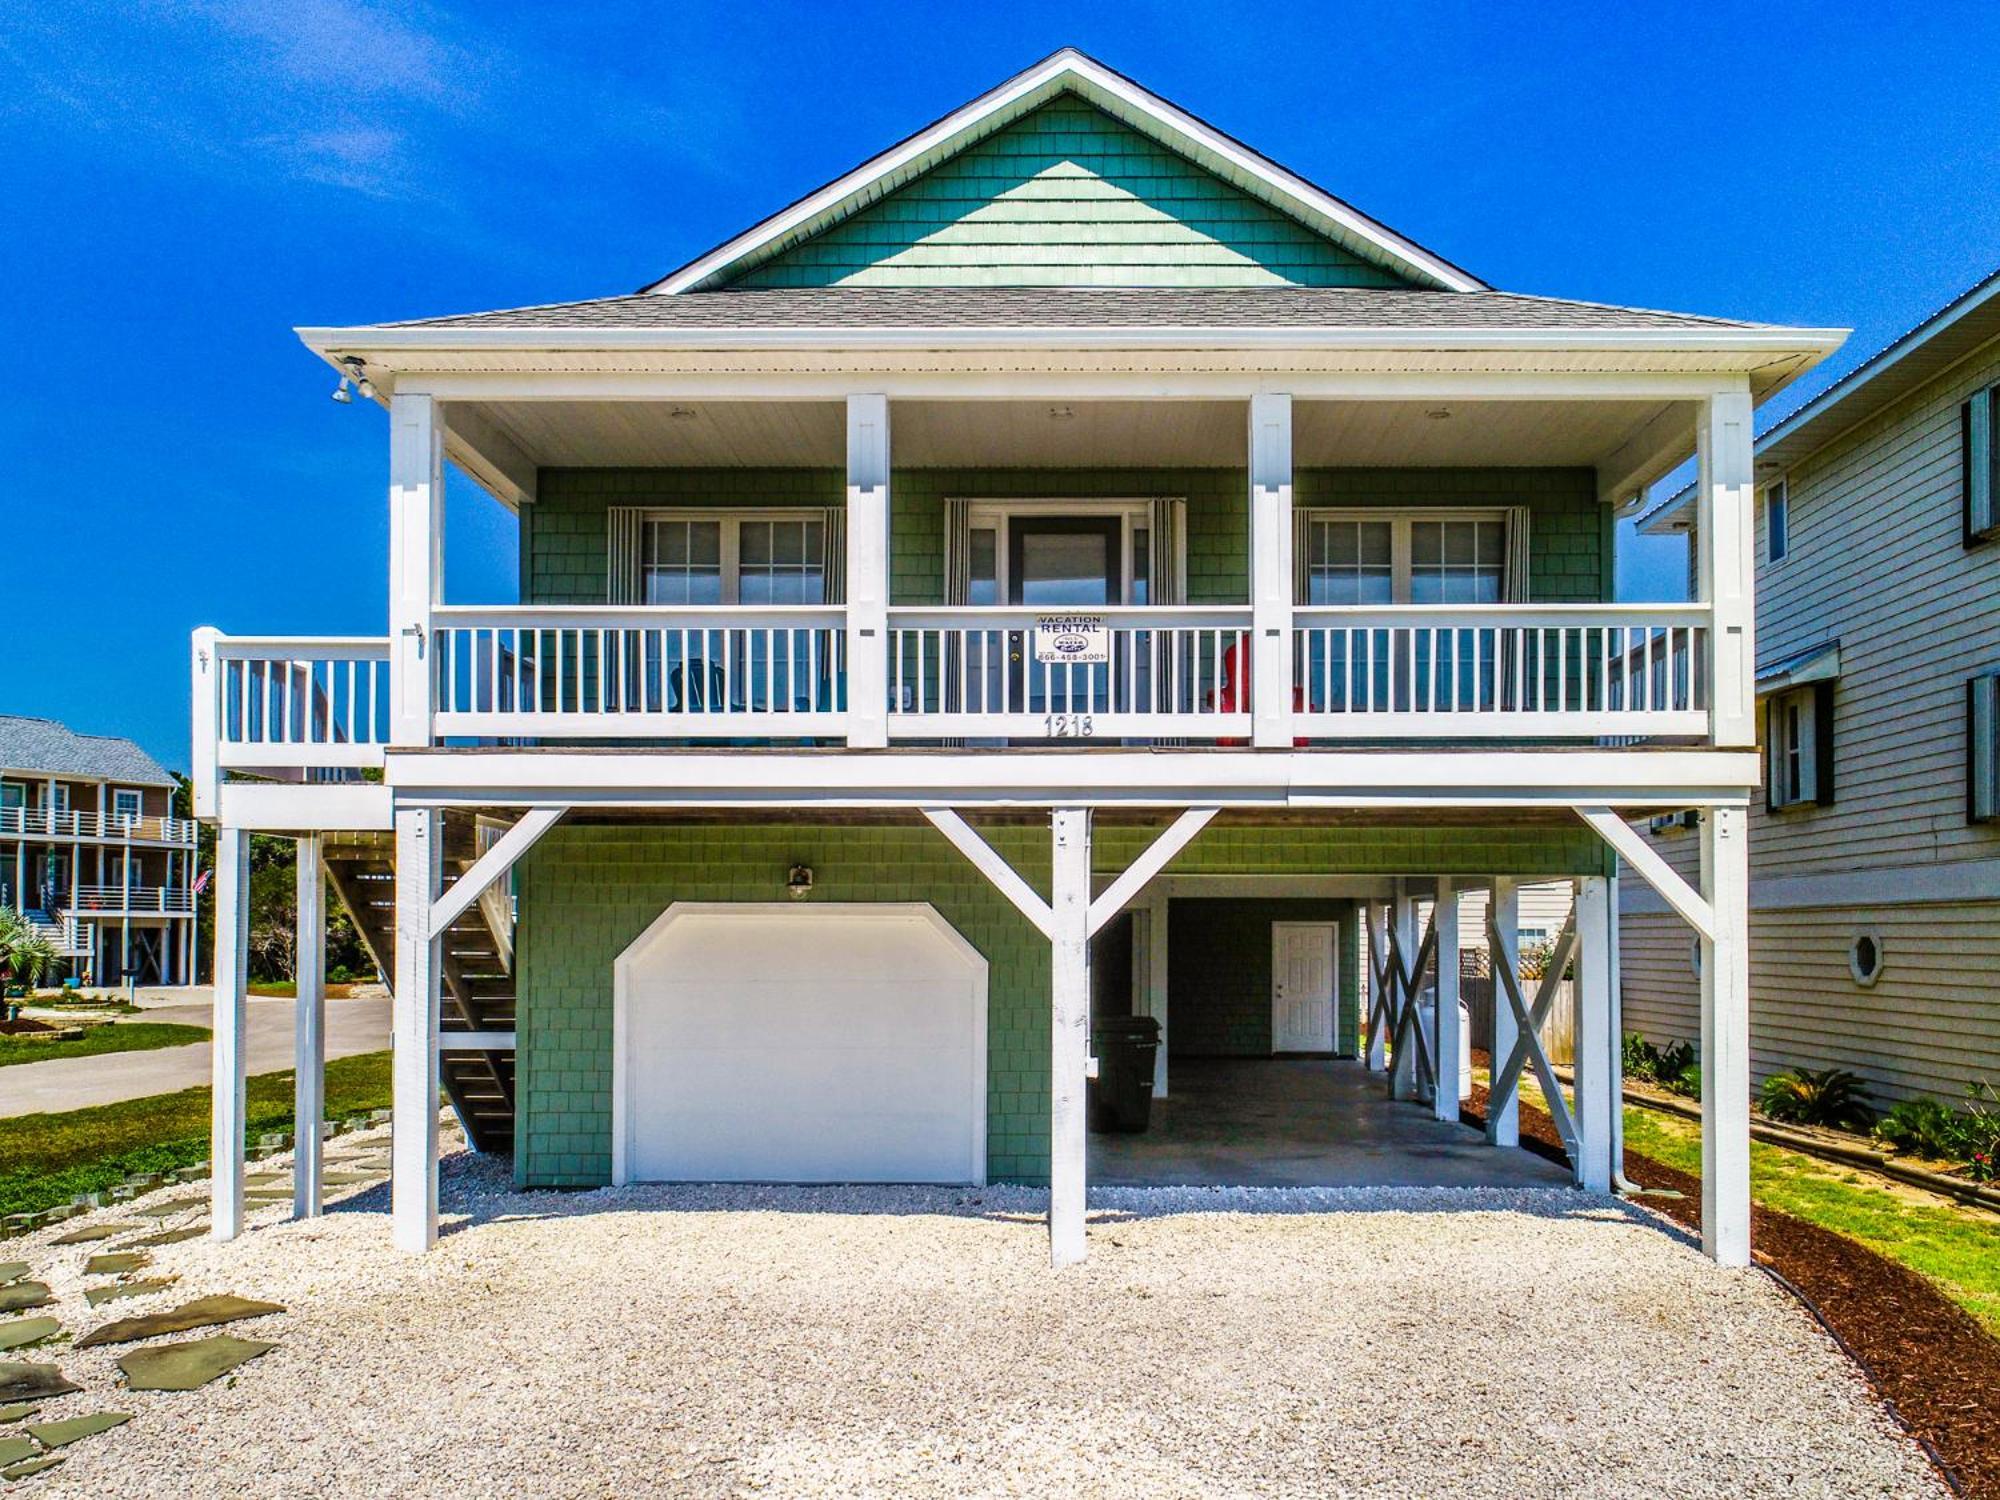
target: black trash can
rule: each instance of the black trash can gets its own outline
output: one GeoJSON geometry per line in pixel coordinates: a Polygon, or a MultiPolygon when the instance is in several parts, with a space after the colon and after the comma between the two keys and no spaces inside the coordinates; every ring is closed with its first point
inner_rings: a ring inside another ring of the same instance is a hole
{"type": "Polygon", "coordinates": [[[1098,1076],[1090,1082],[1088,1091],[1090,1128],[1098,1133],[1138,1133],[1148,1129],[1160,1027],[1154,1018],[1142,1016],[1101,1017],[1093,1027],[1092,1042],[1098,1065],[1098,1076]]]}

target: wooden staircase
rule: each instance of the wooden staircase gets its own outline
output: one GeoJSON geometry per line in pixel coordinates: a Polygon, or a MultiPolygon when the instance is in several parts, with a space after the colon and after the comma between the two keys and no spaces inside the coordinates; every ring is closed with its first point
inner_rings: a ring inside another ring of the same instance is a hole
{"type": "MultiPolygon", "coordinates": [[[[513,1031],[516,1023],[510,904],[503,883],[470,906],[445,932],[442,943],[440,1024],[442,1032],[513,1031]]],[[[346,907],[379,970],[394,983],[395,883],[393,834],[328,834],[323,859],[329,886],[346,907]]],[[[512,1152],[515,1114],[515,1054],[510,1051],[448,1051],[440,1054],[441,1084],[475,1151],[512,1152]]],[[[447,887],[507,825],[486,819],[473,821],[448,815],[443,821],[445,838],[443,861],[447,887]]]]}

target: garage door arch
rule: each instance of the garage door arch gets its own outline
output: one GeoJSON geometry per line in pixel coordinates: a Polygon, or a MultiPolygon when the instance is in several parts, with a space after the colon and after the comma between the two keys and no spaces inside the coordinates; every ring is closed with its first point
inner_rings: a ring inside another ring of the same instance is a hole
{"type": "Polygon", "coordinates": [[[988,961],[928,903],[677,903],[670,906],[614,961],[613,1184],[660,1180],[984,1182],[986,1154],[988,961]]]}

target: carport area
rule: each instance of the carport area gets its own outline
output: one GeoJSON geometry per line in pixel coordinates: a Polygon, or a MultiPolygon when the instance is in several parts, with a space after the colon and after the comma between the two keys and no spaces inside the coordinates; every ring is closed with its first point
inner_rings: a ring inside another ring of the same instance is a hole
{"type": "Polygon", "coordinates": [[[1293,1058],[1191,1059],[1174,1062],[1172,1093],[1154,1103],[1149,1130],[1139,1134],[1093,1133],[1090,1140],[1089,1180],[1102,1186],[1417,1187],[1544,1187],[1570,1183],[1570,1171],[1522,1149],[1494,1149],[1477,1129],[1436,1119],[1429,1108],[1388,1098],[1381,1074],[1369,1075],[1358,1060],[1293,1058]]]}

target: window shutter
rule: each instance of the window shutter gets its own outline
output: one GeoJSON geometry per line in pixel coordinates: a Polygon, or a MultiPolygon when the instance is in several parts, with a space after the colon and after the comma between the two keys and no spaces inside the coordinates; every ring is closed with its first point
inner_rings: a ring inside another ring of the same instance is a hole
{"type": "Polygon", "coordinates": [[[1310,604],[1311,534],[1312,515],[1309,509],[1295,509],[1293,515],[1293,545],[1294,605],[1302,607],[1310,604]]]}
{"type": "Polygon", "coordinates": [[[1178,606],[1186,603],[1186,500],[1179,498],[1159,498],[1150,503],[1150,543],[1152,551],[1149,566],[1153,604],[1160,606],[1178,606]]]}
{"type": "Polygon", "coordinates": [[[1530,550],[1530,507],[1512,506],[1506,510],[1506,538],[1507,554],[1503,587],[1504,601],[1508,603],[1527,603],[1530,598],[1531,555],[1530,550]]]}
{"type": "Polygon", "coordinates": [[[1820,805],[1830,805],[1835,801],[1834,712],[1835,680],[1827,679],[1814,684],[1812,704],[1814,767],[1814,801],[1820,805]]]}
{"type": "Polygon", "coordinates": [[[1779,698],[1775,694],[1764,700],[1764,726],[1766,767],[1765,776],[1765,810],[1768,816],[1780,803],[1778,791],[1781,762],[1781,720],[1778,708],[1779,698]]]}
{"type": "Polygon", "coordinates": [[[642,602],[641,558],[644,509],[636,507],[610,507],[607,512],[607,549],[606,602],[612,604],[637,604],[642,602]]]}
{"type": "Polygon", "coordinates": [[[1989,821],[2000,815],[2000,745],[1996,745],[1996,734],[2000,734],[2000,676],[1986,674],[1970,679],[1967,686],[1967,757],[1968,819],[1975,822],[1989,821]]]}
{"type": "Polygon", "coordinates": [[[1995,533],[1995,481],[2000,469],[1994,449],[1994,419],[1995,389],[1990,388],[1977,393],[1961,407],[1962,484],[1965,544],[1970,547],[1988,539],[1995,533]]]}
{"type": "Polygon", "coordinates": [[[969,599],[971,559],[970,544],[970,502],[962,499],[951,499],[944,502],[943,566],[943,603],[949,607],[966,605],[969,599]]]}
{"type": "Polygon", "coordinates": [[[823,602],[829,605],[845,604],[846,538],[845,508],[828,506],[822,513],[822,534],[823,602]]]}

